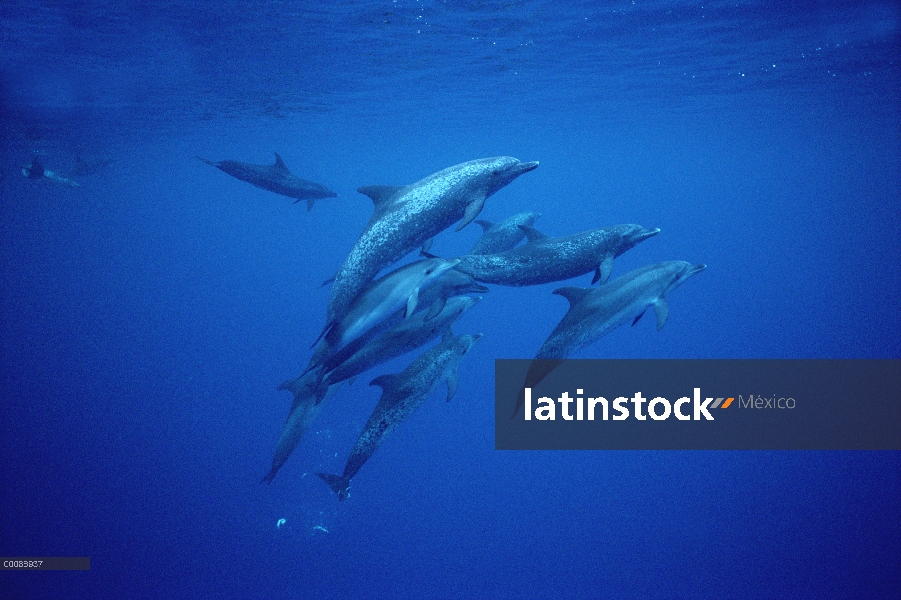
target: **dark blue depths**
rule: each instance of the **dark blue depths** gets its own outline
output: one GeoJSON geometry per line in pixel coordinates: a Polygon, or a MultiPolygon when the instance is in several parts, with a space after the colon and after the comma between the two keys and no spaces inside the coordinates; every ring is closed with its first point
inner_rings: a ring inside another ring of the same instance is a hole
{"type": "MultiPolygon", "coordinates": [[[[371,201],[354,190],[363,185],[410,183],[447,166],[480,157],[508,155],[542,164],[487,200],[480,218],[496,222],[521,211],[541,212],[535,228],[552,237],[625,222],[662,231],[615,260],[612,278],[654,261],[681,260],[709,265],[669,297],[670,319],[659,333],[650,319],[613,331],[578,356],[624,358],[901,358],[899,227],[899,13],[892,3],[835,3],[785,15],[761,5],[534,3],[364,2],[335,8],[222,5],[217,12],[187,3],[157,3],[141,13],[85,5],[3,3],[2,17],[0,187],[0,399],[0,555],[91,555],[91,572],[0,573],[0,585],[19,597],[489,597],[894,597],[901,593],[901,456],[896,452],[692,452],[500,453],[493,449],[493,358],[532,357],[566,310],[566,300],[549,293],[562,285],[589,286],[591,274],[560,284],[492,289],[453,329],[485,335],[460,364],[460,386],[450,404],[441,389],[387,439],[352,482],[350,499],[342,504],[314,472],[339,472],[380,391],[367,383],[378,374],[401,371],[416,355],[406,355],[340,389],[270,486],[261,484],[291,399],[275,386],[301,372],[324,321],[328,289],[318,285],[335,273],[371,214],[371,201]],[[195,154],[266,165],[277,151],[298,177],[323,184],[340,195],[317,201],[313,209],[225,176],[194,159],[195,154]],[[21,176],[37,152],[48,169],[67,174],[79,158],[104,167],[79,177],[80,189],[21,176]]],[[[465,254],[482,231],[472,225],[439,235],[431,251],[444,257],[465,254]]]]}

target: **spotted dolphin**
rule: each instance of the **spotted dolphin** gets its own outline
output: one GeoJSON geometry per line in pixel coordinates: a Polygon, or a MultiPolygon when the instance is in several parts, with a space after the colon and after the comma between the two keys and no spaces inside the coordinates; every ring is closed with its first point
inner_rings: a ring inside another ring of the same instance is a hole
{"type": "Polygon", "coordinates": [[[526,233],[520,226],[532,227],[541,214],[533,212],[524,212],[512,216],[497,223],[484,220],[474,221],[483,228],[483,234],[470,251],[470,255],[479,255],[494,254],[510,250],[526,237],[526,233]]]}
{"type": "Polygon", "coordinates": [[[323,378],[323,385],[333,385],[356,376],[394,358],[401,356],[423,346],[433,339],[440,336],[470,308],[481,300],[481,296],[457,296],[449,299],[439,314],[427,320],[428,311],[420,311],[370,340],[356,351],[332,367],[328,361],[323,369],[329,373],[323,378]]]}
{"type": "MultiPolygon", "coordinates": [[[[604,285],[594,288],[566,287],[557,289],[552,293],[566,297],[570,304],[568,311],[539,350],[527,373],[525,387],[534,387],[565,358],[630,320],[634,326],[649,307],[653,307],[656,314],[658,331],[663,328],[669,313],[667,298],[668,293],[680,286],[685,280],[706,268],[704,264],[693,265],[684,261],[670,261],[645,266],[634,270],[604,285]]],[[[524,402],[521,396],[514,410],[514,416],[524,402]]]]}
{"type": "Polygon", "coordinates": [[[552,238],[530,227],[520,226],[528,238],[527,244],[496,254],[462,256],[457,269],[471,275],[476,281],[511,286],[534,285],[564,280],[595,271],[593,283],[606,281],[612,271],[614,258],[622,254],[642,241],[659,233],[660,229],[646,229],[640,225],[626,224],[591,230],[563,237],[552,238]]]}
{"type": "Polygon", "coordinates": [[[383,390],[382,396],[369,418],[348,458],[342,475],[316,473],[332,488],[341,502],[349,496],[349,485],[351,480],[390,433],[422,404],[441,381],[447,381],[448,389],[447,401],[452,398],[457,388],[457,368],[462,358],[482,334],[454,336],[449,335],[439,344],[424,353],[399,374],[382,375],[373,380],[370,385],[379,385],[383,390]]]}
{"type": "Polygon", "coordinates": [[[328,304],[325,330],[331,328],[346,315],[355,299],[368,285],[381,269],[395,262],[459,220],[458,231],[477,217],[486,199],[521,175],[536,168],[538,162],[523,162],[511,157],[495,157],[474,160],[447,168],[408,186],[366,186],[357,190],[373,199],[375,211],[335,277],[328,304]]]}
{"type": "Polygon", "coordinates": [[[325,405],[324,401],[332,395],[334,388],[330,388],[320,385],[321,373],[312,372],[282,384],[278,389],[291,391],[294,396],[294,400],[287,420],[284,425],[274,453],[271,470],[261,481],[271,483],[278,471],[287,460],[304,435],[310,424],[314,420],[325,405]]]}
{"type": "Polygon", "coordinates": [[[315,200],[338,196],[335,192],[320,184],[305,180],[294,175],[289,171],[279,154],[275,152],[276,162],[272,165],[257,165],[230,160],[212,161],[199,157],[198,159],[217,168],[238,179],[249,183],[259,188],[295,199],[295,203],[306,199],[308,210],[312,209],[315,200]]]}

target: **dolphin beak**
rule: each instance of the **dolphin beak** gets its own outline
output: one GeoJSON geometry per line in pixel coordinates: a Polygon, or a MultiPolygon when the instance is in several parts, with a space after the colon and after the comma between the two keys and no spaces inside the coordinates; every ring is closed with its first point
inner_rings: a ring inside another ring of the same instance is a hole
{"type": "Polygon", "coordinates": [[[521,162],[516,168],[518,174],[522,174],[536,169],[539,165],[539,161],[534,161],[530,162],[521,162]]]}
{"type": "Polygon", "coordinates": [[[706,269],[707,265],[705,264],[698,264],[692,266],[687,269],[684,277],[686,278],[706,269]]]}
{"type": "Polygon", "coordinates": [[[650,230],[646,229],[643,231],[636,234],[635,237],[636,243],[643,241],[658,234],[661,230],[658,228],[650,230]]]}

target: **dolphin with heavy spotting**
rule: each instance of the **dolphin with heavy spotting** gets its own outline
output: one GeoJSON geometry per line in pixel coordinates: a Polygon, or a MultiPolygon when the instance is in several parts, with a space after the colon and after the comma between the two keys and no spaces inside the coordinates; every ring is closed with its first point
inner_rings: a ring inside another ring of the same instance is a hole
{"type": "Polygon", "coordinates": [[[412,351],[423,346],[446,331],[470,308],[481,300],[481,296],[457,296],[449,299],[436,317],[427,320],[428,311],[420,311],[370,340],[358,350],[331,367],[332,357],[325,364],[323,371],[327,373],[323,379],[323,385],[334,385],[342,381],[350,379],[383,363],[412,351]]]}
{"type": "Polygon", "coordinates": [[[365,186],[357,190],[373,199],[375,211],[335,277],[328,304],[325,331],[334,326],[347,314],[356,298],[382,269],[398,260],[456,222],[458,231],[477,217],[486,199],[521,175],[536,168],[538,162],[523,162],[511,157],[496,157],[475,160],[449,167],[408,186],[365,186]]]}
{"type": "Polygon", "coordinates": [[[591,230],[563,237],[552,238],[530,227],[519,226],[528,238],[527,244],[496,254],[461,256],[457,269],[470,275],[479,282],[513,286],[535,285],[564,280],[595,271],[592,283],[605,282],[612,271],[614,258],[622,254],[642,241],[659,233],[659,229],[646,229],[640,225],[626,224],[591,230]]]}
{"type": "Polygon", "coordinates": [[[482,334],[454,336],[446,335],[442,342],[424,353],[399,374],[382,375],[373,380],[369,385],[379,385],[383,390],[382,396],[371,414],[347,460],[342,475],[316,473],[332,488],[341,502],[349,496],[349,485],[351,480],[390,433],[422,404],[441,381],[446,381],[448,388],[447,401],[451,399],[456,391],[458,379],[457,368],[462,358],[482,334]]]}
{"type": "Polygon", "coordinates": [[[287,420],[283,428],[274,453],[271,470],[261,481],[271,483],[278,471],[288,458],[300,441],[311,423],[316,417],[324,406],[324,401],[332,395],[333,389],[320,385],[321,379],[321,373],[315,371],[279,385],[278,390],[290,390],[295,397],[287,420]]]}
{"type": "MultiPolygon", "coordinates": [[[[570,304],[569,309],[539,350],[527,373],[524,387],[534,387],[565,358],[630,320],[634,326],[649,307],[653,307],[656,314],[658,332],[665,325],[669,312],[667,297],[668,293],[680,286],[685,280],[706,268],[704,264],[693,264],[683,261],[669,261],[650,265],[636,269],[604,285],[594,288],[566,287],[557,289],[552,293],[566,297],[570,304]]],[[[525,400],[521,394],[514,411],[513,417],[525,400]]]]}
{"type": "Polygon", "coordinates": [[[474,221],[483,228],[483,234],[470,251],[470,255],[479,255],[494,254],[506,251],[515,247],[526,237],[526,233],[522,230],[520,226],[532,227],[541,214],[533,212],[524,212],[512,216],[497,223],[484,220],[474,221]]]}
{"type": "Polygon", "coordinates": [[[295,199],[295,203],[306,200],[309,211],[313,207],[315,200],[339,195],[323,185],[297,177],[289,171],[279,154],[275,152],[276,162],[272,165],[259,165],[230,160],[212,161],[197,156],[199,160],[213,166],[238,179],[251,184],[259,188],[295,199]]]}

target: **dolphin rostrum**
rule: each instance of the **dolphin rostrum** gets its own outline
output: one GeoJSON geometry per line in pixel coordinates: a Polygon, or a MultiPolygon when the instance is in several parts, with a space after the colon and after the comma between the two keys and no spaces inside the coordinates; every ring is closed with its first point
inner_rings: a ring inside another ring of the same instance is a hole
{"type": "Polygon", "coordinates": [[[614,258],[622,254],[642,241],[659,233],[659,229],[646,229],[639,225],[627,224],[596,229],[558,238],[549,237],[530,227],[520,226],[528,238],[527,244],[496,254],[462,256],[457,269],[472,276],[476,281],[511,286],[535,285],[564,280],[595,271],[593,283],[606,281],[612,271],[614,258]]]}
{"type": "Polygon", "coordinates": [[[332,327],[346,315],[356,297],[363,291],[381,269],[395,262],[459,220],[458,231],[477,217],[486,199],[524,173],[537,168],[538,162],[523,162],[511,157],[495,157],[475,160],[449,167],[408,186],[367,186],[357,190],[373,199],[375,211],[335,277],[327,309],[326,329],[332,327]]]}
{"type": "Polygon", "coordinates": [[[373,380],[370,385],[380,385],[383,390],[382,396],[369,418],[348,458],[342,476],[324,473],[317,473],[332,489],[343,502],[349,495],[349,482],[372,455],[387,435],[401,423],[425,401],[439,382],[447,380],[448,390],[447,400],[452,399],[457,387],[457,368],[462,358],[482,334],[454,336],[447,335],[442,342],[424,353],[399,374],[383,375],[373,380]]]}
{"type": "Polygon", "coordinates": [[[292,174],[288,169],[279,154],[275,152],[276,162],[272,165],[257,165],[230,160],[218,161],[212,161],[199,157],[198,159],[217,168],[238,179],[249,183],[259,188],[296,199],[295,203],[306,199],[308,210],[312,209],[315,200],[325,198],[338,196],[335,192],[320,184],[302,179],[292,174]]]}
{"type": "MultiPolygon", "coordinates": [[[[563,296],[568,299],[571,307],[541,347],[528,370],[524,387],[534,387],[566,357],[595,341],[621,325],[631,320],[634,326],[649,307],[653,307],[656,314],[658,331],[665,325],[669,311],[666,296],[690,277],[706,268],[704,264],[693,265],[684,261],[670,261],[645,266],[632,271],[604,285],[594,288],[565,287],[554,290],[554,294],[563,296]]],[[[514,410],[514,416],[524,402],[521,396],[514,410]]]]}
{"type": "Polygon", "coordinates": [[[470,255],[479,255],[494,254],[510,250],[526,237],[526,233],[519,226],[533,226],[535,221],[540,217],[540,213],[530,212],[524,212],[509,217],[498,223],[494,223],[484,220],[474,221],[483,228],[483,234],[470,251],[470,255]]]}
{"type": "Polygon", "coordinates": [[[332,385],[354,377],[383,363],[421,347],[447,330],[470,308],[481,300],[481,296],[457,296],[449,299],[439,314],[428,320],[428,310],[420,311],[370,340],[355,352],[330,368],[330,364],[335,356],[326,361],[323,371],[327,373],[323,380],[323,385],[332,385]]]}

